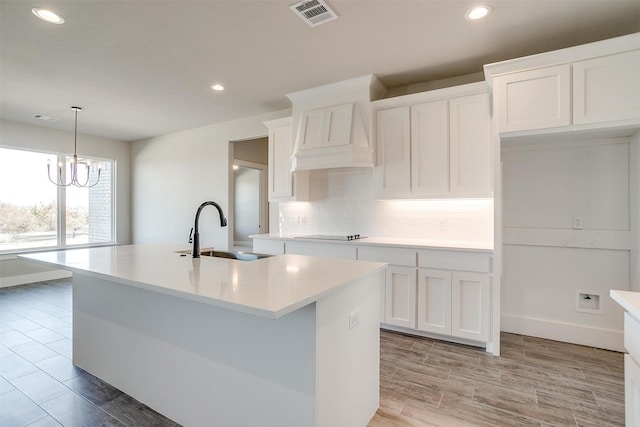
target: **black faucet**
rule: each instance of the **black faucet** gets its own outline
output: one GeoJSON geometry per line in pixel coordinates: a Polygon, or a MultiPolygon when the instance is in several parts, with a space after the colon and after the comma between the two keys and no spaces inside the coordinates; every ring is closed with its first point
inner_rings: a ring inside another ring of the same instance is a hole
{"type": "Polygon", "coordinates": [[[227,226],[227,221],[224,215],[221,207],[215,202],[211,201],[208,201],[201,204],[198,208],[196,213],[195,220],[194,228],[192,228],[189,238],[189,243],[193,243],[192,256],[194,258],[200,258],[199,228],[199,217],[202,210],[205,206],[211,205],[216,207],[219,213],[221,227],[227,226]]]}

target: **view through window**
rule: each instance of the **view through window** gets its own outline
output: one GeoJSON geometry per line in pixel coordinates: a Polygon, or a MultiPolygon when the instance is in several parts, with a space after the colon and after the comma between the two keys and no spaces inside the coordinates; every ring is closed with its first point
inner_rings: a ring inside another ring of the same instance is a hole
{"type": "MultiPolygon", "coordinates": [[[[42,248],[52,248],[113,242],[113,162],[109,160],[91,159],[92,165],[100,165],[102,169],[99,184],[88,188],[81,188],[73,186],[59,187],[51,183],[47,175],[47,161],[51,161],[52,177],[55,181],[56,166],[59,161],[64,161],[65,157],[51,154],[4,148],[0,148],[0,252],[19,251],[42,248]]],[[[84,168],[79,165],[79,175],[83,176],[84,168]]],[[[95,179],[92,175],[91,182],[95,179]]]]}

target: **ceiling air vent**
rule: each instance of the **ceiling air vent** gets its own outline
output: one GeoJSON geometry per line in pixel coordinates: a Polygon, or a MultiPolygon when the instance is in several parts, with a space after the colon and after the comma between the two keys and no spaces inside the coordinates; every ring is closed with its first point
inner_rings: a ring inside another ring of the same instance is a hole
{"type": "Polygon", "coordinates": [[[291,10],[293,11],[310,26],[313,27],[332,20],[338,17],[334,11],[322,0],[304,0],[290,6],[291,10]]]}
{"type": "Polygon", "coordinates": [[[57,121],[60,119],[52,117],[38,114],[35,114],[33,117],[37,119],[48,121],[57,121]]]}

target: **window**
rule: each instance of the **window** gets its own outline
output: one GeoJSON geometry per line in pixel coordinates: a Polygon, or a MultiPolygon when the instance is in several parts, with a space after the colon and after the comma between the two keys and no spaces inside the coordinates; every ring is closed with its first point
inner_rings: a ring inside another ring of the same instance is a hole
{"type": "Polygon", "coordinates": [[[100,180],[94,187],[82,188],[72,186],[60,187],[51,183],[47,176],[47,161],[51,162],[53,176],[57,162],[68,160],[65,156],[60,156],[53,154],[4,148],[0,148],[0,252],[17,252],[36,249],[59,248],[82,245],[86,246],[114,243],[113,198],[114,161],[99,159],[89,159],[93,165],[99,164],[102,170],[100,180]]]}

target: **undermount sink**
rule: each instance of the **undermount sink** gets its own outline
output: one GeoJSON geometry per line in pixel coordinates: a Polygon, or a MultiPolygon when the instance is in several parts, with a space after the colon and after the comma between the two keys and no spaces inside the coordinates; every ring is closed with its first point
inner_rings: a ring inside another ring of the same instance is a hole
{"type": "MultiPolygon", "coordinates": [[[[245,261],[251,261],[259,259],[266,258],[272,256],[272,255],[252,253],[248,252],[233,252],[210,250],[204,250],[200,251],[200,256],[215,257],[224,258],[245,261]]],[[[191,251],[179,251],[182,257],[191,254],[191,251]]]]}

